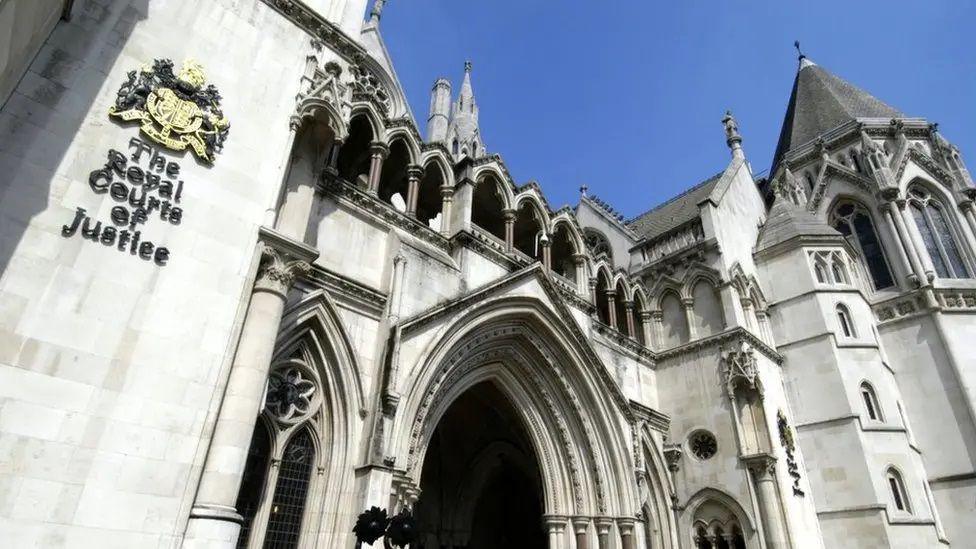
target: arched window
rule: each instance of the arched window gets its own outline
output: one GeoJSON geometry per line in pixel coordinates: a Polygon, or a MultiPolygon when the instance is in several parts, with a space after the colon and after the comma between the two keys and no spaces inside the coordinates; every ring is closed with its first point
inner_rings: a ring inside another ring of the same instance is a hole
{"type": "Polygon", "coordinates": [[[860,391],[866,414],[867,414],[868,418],[874,421],[883,421],[882,412],[875,392],[872,386],[867,382],[863,382],[860,387],[860,391]]]}
{"type": "Polygon", "coordinates": [[[852,338],[856,337],[856,330],[850,314],[845,305],[837,304],[836,311],[838,322],[841,332],[845,338],[852,338]]]}
{"type": "Polygon", "coordinates": [[[610,281],[602,269],[597,276],[597,284],[595,289],[596,297],[596,306],[598,319],[604,324],[609,325],[610,321],[609,302],[607,293],[610,289],[610,281]]]}
{"type": "Polygon", "coordinates": [[[950,225],[945,208],[931,194],[919,186],[915,186],[909,192],[909,203],[915,222],[931,260],[939,277],[944,278],[968,278],[970,273],[957,245],[953,229],[950,225]]]}
{"type": "Polygon", "coordinates": [[[628,320],[627,310],[628,294],[624,284],[623,279],[619,279],[615,287],[615,312],[617,328],[620,333],[627,336],[634,337],[629,328],[631,324],[628,320]]]}
{"type": "Polygon", "coordinates": [[[911,506],[902,476],[894,467],[889,467],[886,473],[886,478],[890,493],[891,498],[891,502],[896,510],[902,512],[912,514],[911,506]]]}
{"type": "Polygon", "coordinates": [[[845,268],[844,262],[838,254],[832,254],[831,259],[831,270],[833,277],[834,283],[839,284],[847,284],[849,283],[845,268]]]}
{"type": "Polygon", "coordinates": [[[724,315],[719,294],[709,281],[702,279],[694,285],[692,292],[693,301],[693,315],[697,338],[705,337],[720,332],[725,326],[724,315]]]}
{"type": "Polygon", "coordinates": [[[867,265],[875,290],[879,290],[893,286],[893,281],[884,252],[868,211],[861,204],[849,201],[845,201],[838,204],[832,212],[830,224],[845,236],[857,250],[867,265]]]}
{"type": "Polygon", "coordinates": [[[817,258],[815,261],[814,268],[817,281],[822,284],[826,284],[829,280],[827,275],[825,266],[821,259],[817,258]]]}
{"type": "Polygon", "coordinates": [[[860,161],[858,157],[858,153],[856,149],[851,149],[850,156],[853,168],[859,173],[863,173],[863,170],[860,161]]]}
{"type": "Polygon", "coordinates": [[[301,429],[299,433],[290,440],[283,453],[279,466],[278,476],[265,536],[265,547],[278,548],[291,548],[298,547],[315,452],[314,445],[307,429],[301,429]]]}
{"type": "Polygon", "coordinates": [[[491,175],[486,175],[477,182],[473,195],[471,219],[473,224],[496,237],[503,243],[505,242],[505,224],[503,210],[505,206],[502,187],[503,183],[491,175]]]}
{"type": "Polygon", "coordinates": [[[673,292],[666,292],[660,300],[660,306],[662,313],[663,331],[664,337],[663,348],[670,348],[685,343],[689,340],[689,329],[683,305],[677,294],[673,292]]]}
{"type": "Polygon", "coordinates": [[[455,138],[452,143],[452,154],[457,155],[458,155],[459,149],[459,143],[457,139],[455,138]]]}
{"type": "Polygon", "coordinates": [[[349,126],[349,134],[341,146],[337,162],[337,168],[341,177],[351,183],[366,187],[372,154],[370,148],[371,144],[375,138],[372,126],[367,115],[360,114],[353,117],[349,126]]]}
{"type": "Polygon", "coordinates": [[[594,258],[598,258],[601,254],[606,256],[613,265],[613,256],[609,241],[605,235],[596,229],[588,228],[583,228],[585,243],[594,258]]]}

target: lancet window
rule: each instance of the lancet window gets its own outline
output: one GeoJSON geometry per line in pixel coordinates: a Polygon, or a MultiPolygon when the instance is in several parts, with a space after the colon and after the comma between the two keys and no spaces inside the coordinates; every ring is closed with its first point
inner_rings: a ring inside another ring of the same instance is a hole
{"type": "Polygon", "coordinates": [[[922,187],[916,186],[909,191],[909,207],[927,252],[932,261],[937,275],[942,278],[970,278],[970,271],[957,244],[955,231],[950,222],[949,215],[941,203],[922,187]]]}
{"type": "Polygon", "coordinates": [[[845,236],[857,250],[866,263],[875,291],[893,286],[893,280],[883,248],[877,234],[869,213],[863,205],[850,201],[845,201],[838,204],[831,216],[830,224],[845,236]]]}

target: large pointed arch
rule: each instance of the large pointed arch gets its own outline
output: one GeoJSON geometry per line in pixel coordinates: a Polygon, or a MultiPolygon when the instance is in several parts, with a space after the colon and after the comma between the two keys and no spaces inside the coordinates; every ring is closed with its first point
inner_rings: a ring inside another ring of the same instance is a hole
{"type": "MultiPolygon", "coordinates": [[[[393,431],[393,454],[404,459],[408,475],[416,482],[423,463],[427,435],[437,426],[438,418],[456,397],[473,384],[488,380],[495,382],[517,404],[540,460],[547,513],[632,516],[636,499],[632,478],[633,467],[628,422],[630,413],[621,394],[596,357],[545,303],[532,297],[507,297],[479,301],[452,322],[441,325],[423,339],[429,342],[418,353],[414,368],[399,375],[405,385],[396,392],[403,394],[393,431]]],[[[406,339],[421,327],[409,322],[403,328],[406,339]]]]}

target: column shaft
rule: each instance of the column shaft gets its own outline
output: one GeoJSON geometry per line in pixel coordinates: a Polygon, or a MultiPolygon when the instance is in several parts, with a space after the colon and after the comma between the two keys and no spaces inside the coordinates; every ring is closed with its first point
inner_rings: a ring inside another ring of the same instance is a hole
{"type": "Polygon", "coordinates": [[[616,314],[615,297],[615,291],[609,289],[606,293],[608,305],[608,318],[611,328],[618,329],[616,314]]]}
{"type": "Polygon", "coordinates": [[[749,468],[752,472],[756,487],[763,524],[764,532],[768,549],[788,549],[789,545],[779,506],[779,499],[775,479],[775,458],[768,457],[749,464],[749,468]]]}
{"type": "Polygon", "coordinates": [[[412,217],[416,217],[416,212],[419,193],[419,188],[420,180],[423,174],[423,170],[418,166],[410,166],[407,171],[408,177],[407,206],[406,214],[412,217]]]}
{"type": "Polygon", "coordinates": [[[935,275],[934,265],[926,250],[913,220],[907,210],[907,201],[901,200],[897,202],[900,215],[898,217],[903,225],[902,227],[908,236],[907,242],[909,249],[914,248],[914,252],[924,270],[924,274],[919,281],[923,284],[934,279],[935,275]]]}
{"type": "Polygon", "coordinates": [[[682,302],[688,327],[689,341],[697,339],[697,329],[695,325],[694,312],[693,307],[694,303],[692,299],[683,299],[682,302]]]}
{"type": "Polygon", "coordinates": [[[440,189],[442,200],[441,223],[441,234],[446,237],[450,237],[451,228],[450,223],[452,213],[453,201],[453,188],[449,186],[442,186],[440,189]]]}
{"type": "Polygon", "coordinates": [[[515,213],[509,209],[502,213],[504,214],[505,232],[505,244],[507,252],[511,252],[513,248],[514,234],[515,213]]]}
{"type": "Polygon", "coordinates": [[[920,284],[925,284],[926,278],[924,269],[913,243],[910,238],[904,225],[904,220],[897,205],[892,202],[892,207],[895,210],[893,214],[889,208],[887,220],[891,220],[896,240],[907,256],[909,268],[908,272],[914,274],[920,284]]]}
{"type": "Polygon", "coordinates": [[[370,148],[371,156],[371,160],[368,178],[368,192],[371,194],[377,194],[381,176],[383,162],[388,151],[387,146],[381,142],[373,142],[370,148]]]}
{"type": "Polygon", "coordinates": [[[634,305],[633,301],[626,301],[625,304],[626,321],[627,329],[627,335],[632,338],[636,339],[635,323],[634,314],[634,305]]]}

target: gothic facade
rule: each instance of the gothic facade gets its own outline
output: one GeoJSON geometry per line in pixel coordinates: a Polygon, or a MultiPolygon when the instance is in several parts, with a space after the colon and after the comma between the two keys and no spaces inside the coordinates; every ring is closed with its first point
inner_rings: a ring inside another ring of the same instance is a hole
{"type": "Polygon", "coordinates": [[[357,516],[373,506],[417,521],[412,548],[743,549],[971,547],[976,535],[976,357],[966,342],[976,334],[976,189],[959,151],[930,121],[903,113],[801,56],[769,177],[754,176],[733,114],[715,118],[730,153],[726,169],[631,220],[583,188],[577,206],[553,209],[536,183],[518,184],[483,139],[474,90],[469,62],[456,98],[447,78],[434,82],[425,129],[410,110],[380,30],[383,2],[362,0],[10,0],[0,5],[0,40],[8,53],[0,69],[0,537],[8,547],[353,548],[357,516]]]}

